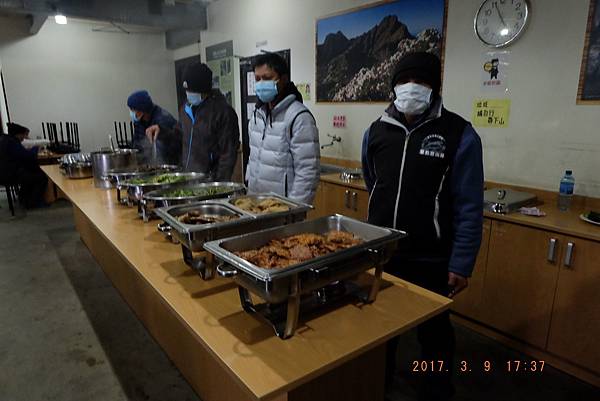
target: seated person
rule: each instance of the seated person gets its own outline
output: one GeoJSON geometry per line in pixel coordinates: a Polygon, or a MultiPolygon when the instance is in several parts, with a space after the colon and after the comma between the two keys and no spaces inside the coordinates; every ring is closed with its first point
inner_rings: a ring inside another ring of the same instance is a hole
{"type": "MultiPolygon", "coordinates": [[[[133,93],[128,97],[127,104],[130,110],[130,115],[131,119],[134,123],[133,148],[138,150],[137,161],[141,164],[151,164],[154,162],[152,152],[152,143],[146,136],[146,129],[151,126],[159,126],[166,132],[172,130],[177,123],[176,119],[167,111],[159,106],[154,104],[148,92],[144,90],[140,90],[133,93]]],[[[181,142],[180,137],[175,135],[162,135],[156,143],[156,163],[176,165],[180,164],[181,142]]]]}
{"type": "Polygon", "coordinates": [[[5,185],[19,185],[19,199],[22,205],[29,209],[33,208],[46,206],[43,199],[44,194],[47,188],[47,178],[43,171],[39,168],[37,157],[38,148],[35,147],[29,150],[24,148],[22,144],[23,140],[27,138],[29,134],[29,129],[20,125],[13,123],[8,123],[8,135],[2,135],[0,142],[0,184],[5,185]]]}

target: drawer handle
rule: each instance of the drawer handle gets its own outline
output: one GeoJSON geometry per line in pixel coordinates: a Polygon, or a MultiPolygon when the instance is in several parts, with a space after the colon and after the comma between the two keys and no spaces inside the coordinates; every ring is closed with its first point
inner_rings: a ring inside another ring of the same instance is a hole
{"type": "Polygon", "coordinates": [[[568,268],[572,268],[572,262],[574,247],[575,246],[573,242],[568,242],[565,255],[564,266],[568,268]]]}
{"type": "Polygon", "coordinates": [[[557,239],[553,238],[552,237],[549,241],[549,245],[548,249],[547,260],[552,263],[556,263],[556,251],[557,239]]]}
{"type": "Polygon", "coordinates": [[[345,192],[344,204],[345,208],[350,208],[350,192],[351,191],[347,190],[345,192]]]}
{"type": "Polygon", "coordinates": [[[358,209],[358,205],[357,207],[358,201],[357,203],[358,194],[355,192],[353,192],[352,195],[352,209],[355,211],[359,210],[358,209]]]}

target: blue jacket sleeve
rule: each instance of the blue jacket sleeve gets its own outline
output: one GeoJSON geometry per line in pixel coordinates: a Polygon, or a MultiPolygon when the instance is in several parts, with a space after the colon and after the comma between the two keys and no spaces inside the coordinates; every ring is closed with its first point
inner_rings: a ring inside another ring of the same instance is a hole
{"type": "Polygon", "coordinates": [[[449,271],[456,273],[465,277],[471,276],[479,250],[481,242],[483,223],[483,193],[484,189],[483,156],[481,140],[470,124],[465,129],[455,157],[451,178],[451,189],[453,197],[453,216],[454,238],[452,252],[449,264],[449,271]]]}
{"type": "Polygon", "coordinates": [[[368,152],[369,136],[370,129],[367,129],[364,134],[362,144],[361,156],[363,175],[367,190],[371,193],[375,182],[374,169],[372,165],[372,161],[368,152]]]}

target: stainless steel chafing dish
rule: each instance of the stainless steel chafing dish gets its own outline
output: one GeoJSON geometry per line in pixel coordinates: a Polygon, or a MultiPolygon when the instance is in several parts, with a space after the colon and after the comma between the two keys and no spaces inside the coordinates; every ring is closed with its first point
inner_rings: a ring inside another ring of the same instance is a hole
{"type": "Polygon", "coordinates": [[[293,335],[297,327],[301,304],[304,311],[322,306],[324,289],[331,285],[343,286],[340,297],[357,296],[365,302],[370,303],[374,301],[379,290],[383,266],[390,258],[397,247],[398,242],[407,234],[396,230],[378,227],[339,215],[334,215],[315,220],[299,223],[205,243],[204,248],[222,262],[216,269],[221,276],[233,278],[238,285],[241,303],[244,310],[257,315],[271,324],[278,336],[285,339],[293,335]],[[349,248],[281,269],[263,269],[237,256],[234,252],[258,248],[265,245],[271,240],[303,233],[324,234],[332,230],[336,230],[349,232],[362,239],[363,243],[349,248]],[[375,267],[375,274],[372,283],[366,292],[361,292],[353,281],[359,274],[375,267]],[[254,304],[250,292],[266,301],[262,304],[254,304]]]}
{"type": "MultiPolygon", "coordinates": [[[[174,173],[166,173],[178,177],[183,177],[182,181],[163,183],[132,183],[131,179],[123,182],[120,186],[121,190],[127,189],[128,204],[133,205],[138,205],[138,212],[141,216],[142,212],[140,203],[144,194],[161,189],[166,189],[185,185],[189,185],[206,181],[207,177],[205,174],[192,172],[176,172],[174,173]]],[[[148,178],[146,177],[136,177],[139,178],[148,178]]]]}
{"type": "MultiPolygon", "coordinates": [[[[179,170],[179,166],[173,165],[160,165],[156,166],[148,165],[144,165],[140,166],[136,166],[127,168],[113,169],[109,170],[102,179],[110,181],[112,185],[116,187],[117,191],[117,201],[124,204],[128,204],[128,199],[126,196],[122,196],[121,191],[124,182],[133,178],[139,178],[164,173],[175,172],[179,170]]],[[[132,202],[129,206],[133,206],[132,202]]]]}
{"type": "Polygon", "coordinates": [[[144,194],[140,203],[141,207],[142,217],[144,221],[148,221],[152,218],[154,210],[158,208],[206,200],[230,197],[237,194],[244,193],[246,189],[243,184],[232,182],[207,182],[198,184],[172,187],[167,189],[162,189],[150,192],[144,194]],[[169,196],[169,193],[177,189],[194,190],[209,190],[212,188],[225,188],[222,192],[212,194],[185,196],[169,196]]]}
{"type": "Polygon", "coordinates": [[[307,212],[313,207],[273,194],[262,194],[260,195],[251,195],[252,198],[275,198],[288,205],[290,209],[285,212],[253,214],[235,207],[231,204],[234,200],[246,196],[240,196],[229,199],[218,199],[160,208],[153,211],[166,223],[158,225],[159,231],[169,231],[182,246],[183,258],[186,263],[200,274],[203,279],[207,280],[213,278],[216,266],[212,254],[205,252],[203,247],[206,242],[231,236],[302,221],[306,218],[307,212]],[[240,218],[229,222],[199,225],[189,225],[179,221],[178,217],[190,211],[203,211],[207,206],[211,204],[212,212],[219,211],[223,213],[236,213],[240,218]],[[194,253],[201,253],[195,257],[194,253]]]}
{"type": "Polygon", "coordinates": [[[70,154],[66,154],[59,159],[59,168],[62,174],[71,179],[76,179],[91,178],[93,175],[92,168],[91,155],[88,153],[74,153],[70,154]]]}

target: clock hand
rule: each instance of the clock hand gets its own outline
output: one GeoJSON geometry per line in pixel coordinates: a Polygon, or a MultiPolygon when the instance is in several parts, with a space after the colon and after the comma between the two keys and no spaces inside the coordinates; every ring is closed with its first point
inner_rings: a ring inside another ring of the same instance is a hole
{"type": "Polygon", "coordinates": [[[501,13],[498,7],[497,3],[494,3],[494,5],[496,9],[501,21],[505,28],[507,27],[507,26],[501,13]]]}

